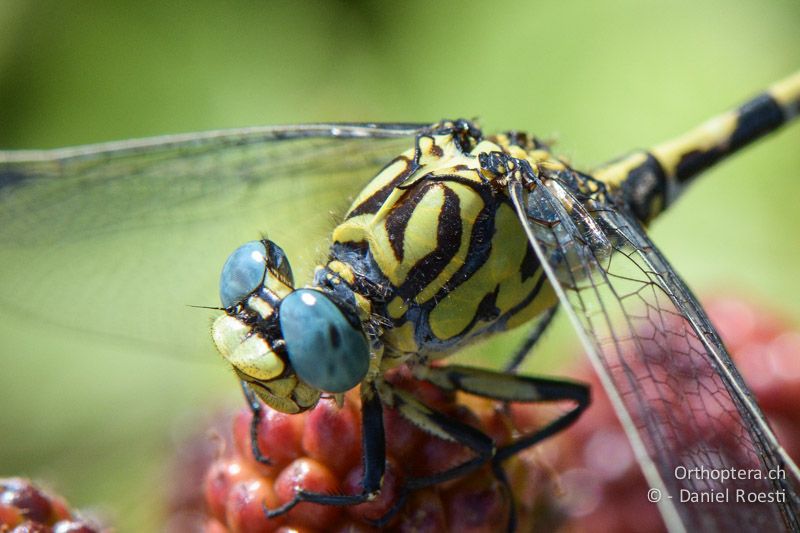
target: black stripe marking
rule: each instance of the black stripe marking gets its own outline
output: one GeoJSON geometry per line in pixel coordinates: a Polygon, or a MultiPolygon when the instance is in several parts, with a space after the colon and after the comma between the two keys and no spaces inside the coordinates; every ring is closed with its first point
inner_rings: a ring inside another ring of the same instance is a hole
{"type": "Polygon", "coordinates": [[[399,156],[393,160],[381,170],[381,172],[398,161],[404,161],[407,167],[402,171],[393,179],[359,204],[352,209],[346,218],[349,219],[364,214],[374,214],[379,210],[392,191],[417,169],[417,164],[404,156],[399,156]]]}
{"type": "Polygon", "coordinates": [[[707,151],[697,150],[690,151],[682,156],[676,168],[676,177],[679,183],[683,183],[715,164],[725,157],[732,154],[756,140],[773,131],[783,124],[786,118],[779,104],[768,93],[764,93],[747,102],[737,110],[737,124],[727,143],[723,146],[717,146],[707,151]]]}
{"type": "Polygon", "coordinates": [[[460,212],[460,197],[448,187],[442,187],[444,192],[444,202],[439,214],[437,228],[437,244],[436,248],[416,263],[409,271],[405,281],[398,289],[398,294],[406,301],[410,300],[435,279],[450,262],[457,252],[461,244],[463,230],[460,212]]]}
{"type": "Polygon", "coordinates": [[[658,160],[651,153],[646,153],[646,158],[643,163],[629,171],[622,185],[622,193],[624,197],[624,203],[629,206],[636,217],[642,222],[646,222],[658,215],[657,207],[664,208],[667,204],[667,175],[658,160]],[[659,197],[662,201],[658,202],[659,197]]]}
{"type": "Polygon", "coordinates": [[[516,305],[507,311],[504,315],[504,320],[502,320],[502,331],[506,328],[505,324],[508,319],[512,317],[525,308],[539,295],[542,289],[548,281],[547,280],[547,276],[542,272],[538,280],[528,295],[516,305]]]}
{"type": "Polygon", "coordinates": [[[492,292],[486,294],[479,303],[474,315],[468,324],[458,333],[447,340],[460,339],[474,328],[478,321],[491,322],[497,319],[500,315],[500,310],[497,306],[497,298],[499,294],[500,285],[497,285],[492,292]]]}
{"type": "Polygon", "coordinates": [[[493,291],[485,295],[480,301],[473,319],[473,323],[477,321],[484,321],[488,322],[496,320],[500,315],[500,311],[496,303],[500,287],[498,284],[493,291]]]}
{"type": "Polygon", "coordinates": [[[406,229],[412,215],[425,195],[428,194],[435,185],[430,182],[423,182],[417,187],[406,192],[392,208],[385,220],[385,226],[388,234],[389,242],[395,257],[398,262],[402,262],[404,255],[404,244],[406,229]]]}
{"type": "Polygon", "coordinates": [[[742,105],[738,110],[739,116],[736,129],[731,138],[729,151],[732,152],[741,148],[781,126],[786,120],[782,109],[770,94],[764,93],[742,105]]]}
{"type": "Polygon", "coordinates": [[[520,265],[520,279],[523,283],[534,275],[540,268],[540,264],[538,259],[532,246],[526,240],[526,252],[520,265]]]}
{"type": "Polygon", "coordinates": [[[494,195],[494,191],[488,181],[483,181],[479,183],[457,176],[438,176],[434,178],[443,181],[451,181],[470,188],[481,197],[483,207],[477,216],[472,226],[469,245],[464,263],[446,282],[433,298],[433,302],[439,301],[463,283],[472,277],[489,258],[492,247],[492,242],[495,231],[496,214],[499,204],[494,195]]]}

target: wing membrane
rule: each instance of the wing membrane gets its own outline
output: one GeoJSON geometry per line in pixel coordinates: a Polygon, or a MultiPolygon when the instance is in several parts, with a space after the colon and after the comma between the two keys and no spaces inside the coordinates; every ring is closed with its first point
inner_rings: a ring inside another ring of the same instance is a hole
{"type": "Polygon", "coordinates": [[[568,185],[575,177],[568,180],[537,177],[528,189],[518,182],[509,184],[510,194],[532,244],[573,321],[630,438],[649,484],[664,494],[659,506],[668,527],[673,530],[774,530],[777,526],[796,531],[800,504],[798,469],[778,444],[711,325],[695,298],[632,217],[604,199],[584,199],[568,185]],[[714,472],[732,469],[751,472],[762,479],[721,480],[698,476],[687,480],[683,469],[714,472]],[[729,503],[681,503],[681,496],[726,491],[729,503]],[[785,494],[785,502],[737,503],[738,490],[745,494],[785,494]],[[775,472],[784,479],[768,479],[775,472]]]}
{"type": "Polygon", "coordinates": [[[326,124],[299,126],[255,128],[170,136],[51,151],[0,152],[0,316],[5,327],[40,332],[58,325],[89,332],[98,337],[112,336],[175,355],[210,352],[207,331],[210,313],[188,308],[188,304],[217,306],[217,275],[226,255],[239,244],[267,233],[288,250],[290,257],[308,266],[325,253],[313,245],[330,225],[331,212],[345,208],[348,197],[395,156],[412,146],[408,138],[421,128],[417,124],[326,124]]]}

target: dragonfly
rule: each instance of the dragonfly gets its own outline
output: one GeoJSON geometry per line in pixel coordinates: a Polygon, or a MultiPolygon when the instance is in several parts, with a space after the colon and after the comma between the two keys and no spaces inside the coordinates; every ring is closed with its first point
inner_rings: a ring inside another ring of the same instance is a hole
{"type": "MultiPolygon", "coordinates": [[[[207,302],[219,272],[194,272],[192,260],[214,254],[223,262],[212,340],[237,377],[253,414],[253,434],[264,403],[289,414],[310,409],[325,395],[339,399],[345,391],[359,386],[362,402],[364,478],[360,495],[301,493],[271,514],[281,514],[302,501],[348,506],[376,497],[384,470],[383,408],[392,407],[424,430],[469,447],[476,457],[436,475],[407,481],[408,491],[442,482],[490,463],[494,466],[574,423],[589,403],[588,389],[580,383],[521,375],[516,369],[560,309],[568,316],[614,405],[650,487],[665,495],[657,504],[669,530],[800,530],[800,471],[778,442],[696,298],[647,235],[643,227],[660,215],[701,172],[793,119],[800,111],[800,74],[794,74],[739,107],[671,141],[627,154],[593,170],[578,171],[536,137],[515,131],[487,136],[468,119],[422,124],[318,124],[225,130],[52,150],[0,152],[0,306],[5,317],[45,331],[72,331],[125,340],[148,350],[175,354],[202,348],[180,345],[176,331],[207,335],[209,315],[188,312],[186,304],[207,302]],[[498,449],[487,435],[430,409],[382,379],[387,369],[408,364],[416,377],[441,387],[508,402],[572,401],[576,406],[540,429],[498,449]],[[449,355],[480,338],[526,325],[531,331],[503,372],[441,362],[449,355]],[[349,194],[358,194],[332,232],[330,248],[305,286],[296,286],[288,257],[317,257],[304,241],[282,243],[257,233],[319,232],[330,210],[340,208],[349,194]],[[748,480],[734,485],[750,493],[778,495],[770,500],[734,506],[684,503],[678,498],[683,490],[694,494],[723,489],[718,480],[676,475],[676,468],[749,472],[748,480]],[[292,213],[278,208],[299,196],[315,207],[314,213],[292,213]],[[214,231],[195,234],[199,221],[214,220],[214,231]],[[193,206],[201,197],[208,208],[199,214],[193,206]],[[346,190],[355,179],[362,179],[362,190],[346,190]]],[[[253,438],[253,454],[267,460],[253,438]]],[[[7,357],[18,345],[2,348],[7,357]]]]}

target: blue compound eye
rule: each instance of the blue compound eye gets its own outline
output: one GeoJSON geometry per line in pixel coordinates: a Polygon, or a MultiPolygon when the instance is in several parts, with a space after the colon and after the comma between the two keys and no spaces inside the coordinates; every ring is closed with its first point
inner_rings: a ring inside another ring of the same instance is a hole
{"type": "Polygon", "coordinates": [[[298,377],[310,385],[323,391],[334,393],[347,391],[359,383],[366,375],[369,365],[369,348],[363,333],[349,322],[340,309],[327,297],[317,290],[300,289],[293,292],[282,300],[279,312],[280,324],[290,362],[298,377]]]}
{"type": "Polygon", "coordinates": [[[241,302],[262,284],[266,274],[267,262],[267,251],[263,243],[258,241],[251,241],[237,248],[228,258],[223,267],[220,279],[220,298],[223,307],[229,308],[241,302]]]}

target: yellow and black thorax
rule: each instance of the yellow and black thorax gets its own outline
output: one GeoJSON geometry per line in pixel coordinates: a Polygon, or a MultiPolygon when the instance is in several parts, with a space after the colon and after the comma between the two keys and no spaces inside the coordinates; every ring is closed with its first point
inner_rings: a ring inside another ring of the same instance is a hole
{"type": "Polygon", "coordinates": [[[444,356],[475,337],[516,327],[552,307],[557,302],[508,197],[502,175],[489,172],[481,166],[482,155],[502,153],[529,162],[535,168],[564,169],[567,165],[552,156],[544,144],[523,134],[506,134],[483,138],[474,127],[465,122],[462,127],[449,123],[417,137],[414,148],[395,158],[359,193],[342,222],[334,230],[329,262],[317,271],[316,284],[353,300],[362,313],[371,317],[372,333],[379,337],[388,357],[402,358],[409,354],[431,357],[444,356]]]}

